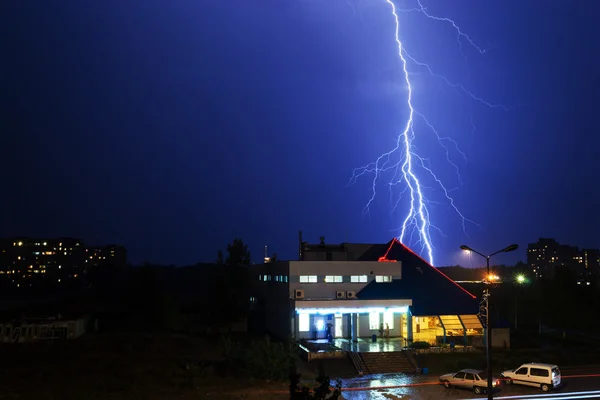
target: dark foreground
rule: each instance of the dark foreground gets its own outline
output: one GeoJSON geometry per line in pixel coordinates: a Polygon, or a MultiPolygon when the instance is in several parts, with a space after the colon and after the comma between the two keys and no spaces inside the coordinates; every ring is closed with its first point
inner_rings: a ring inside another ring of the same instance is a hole
{"type": "MultiPolygon", "coordinates": [[[[246,380],[221,378],[213,368],[222,358],[217,338],[131,333],[90,334],[74,341],[40,343],[24,345],[6,344],[0,346],[2,358],[0,386],[0,399],[99,400],[127,400],[222,399],[272,400],[289,398],[287,382],[250,382],[246,380]]],[[[348,399],[461,399],[478,398],[472,392],[455,389],[446,390],[437,383],[437,374],[419,375],[388,374],[377,376],[343,379],[343,398],[348,399]]],[[[554,394],[600,390],[600,366],[572,368],[561,365],[565,385],[554,394]]],[[[516,396],[533,399],[542,392],[532,388],[502,385],[495,397],[516,396]]],[[[314,380],[307,369],[301,370],[307,383],[314,380]]],[[[327,371],[334,376],[334,370],[327,371]]],[[[553,400],[561,399],[553,396],[553,400]]]]}

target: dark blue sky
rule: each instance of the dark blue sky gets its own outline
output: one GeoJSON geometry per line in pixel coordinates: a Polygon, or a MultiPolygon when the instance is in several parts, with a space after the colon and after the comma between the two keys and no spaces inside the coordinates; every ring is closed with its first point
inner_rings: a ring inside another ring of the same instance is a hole
{"type": "MultiPolygon", "coordinates": [[[[325,235],[328,242],[384,242],[394,237],[408,206],[406,202],[390,214],[390,197],[384,180],[368,217],[361,214],[370,196],[371,178],[367,177],[346,188],[353,170],[392,149],[407,117],[406,96],[394,41],[394,20],[384,0],[362,0],[356,14],[345,0],[62,1],[54,2],[11,0],[0,5],[2,138],[0,161],[4,191],[0,201],[0,236],[77,236],[89,243],[122,243],[129,249],[131,260],[181,264],[215,260],[216,252],[237,236],[246,240],[258,261],[265,243],[282,258],[296,257],[298,229],[309,242],[325,235]]],[[[460,219],[441,198],[440,190],[427,182],[432,222],[446,234],[432,233],[437,265],[456,263],[476,266],[456,249],[463,243],[489,253],[516,241],[522,250],[497,262],[523,260],[525,246],[541,236],[584,247],[600,247],[599,125],[600,61],[599,2],[579,0],[576,7],[559,0],[456,1],[424,0],[430,14],[452,18],[479,46],[488,50],[483,55],[463,40],[463,59],[452,26],[414,12],[400,13],[401,37],[407,52],[453,82],[458,82],[489,102],[517,107],[508,112],[489,108],[456,91],[414,64],[410,65],[415,105],[443,135],[452,137],[466,155],[466,160],[450,147],[450,158],[460,169],[462,185],[451,193],[463,214],[480,225],[467,224],[468,238],[462,231],[460,219]]],[[[432,132],[415,122],[417,152],[428,159],[450,189],[460,183],[432,132]]],[[[395,0],[398,8],[414,8],[415,2],[395,0]]]]}

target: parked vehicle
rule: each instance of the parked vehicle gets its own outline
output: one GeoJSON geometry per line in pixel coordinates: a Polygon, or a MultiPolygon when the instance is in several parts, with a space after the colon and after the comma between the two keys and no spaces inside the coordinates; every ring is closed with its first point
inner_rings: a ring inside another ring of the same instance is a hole
{"type": "MultiPolygon", "coordinates": [[[[446,374],[439,377],[440,382],[448,389],[454,387],[473,390],[477,394],[485,393],[487,390],[488,383],[483,371],[474,369],[464,369],[454,373],[446,374]]],[[[500,381],[496,378],[492,378],[492,386],[495,387],[499,385],[500,381]]]]}
{"type": "Polygon", "coordinates": [[[522,365],[516,369],[504,371],[501,376],[507,384],[516,384],[535,387],[539,387],[542,391],[547,392],[561,385],[561,375],[559,367],[553,364],[535,363],[528,363],[522,365]]]}

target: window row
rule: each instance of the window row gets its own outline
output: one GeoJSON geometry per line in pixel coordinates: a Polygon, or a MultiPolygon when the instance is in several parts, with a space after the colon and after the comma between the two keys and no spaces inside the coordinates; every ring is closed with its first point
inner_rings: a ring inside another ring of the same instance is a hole
{"type": "Polygon", "coordinates": [[[268,282],[266,281],[284,282],[288,282],[288,276],[286,275],[276,275],[274,276],[270,275],[262,274],[258,276],[259,281],[263,281],[268,282]]]}
{"type": "MultiPolygon", "coordinates": [[[[349,277],[345,276],[324,276],[324,283],[342,283],[346,282],[355,283],[368,283],[368,275],[354,275],[349,277]],[[346,278],[350,278],[349,280],[346,278]]],[[[319,280],[317,275],[299,275],[299,283],[318,283],[319,280]]],[[[375,278],[376,282],[382,283],[383,282],[392,282],[392,276],[384,276],[376,275],[375,278]]]]}
{"type": "MultiPolygon", "coordinates": [[[[368,283],[368,275],[341,276],[332,275],[324,277],[324,283],[368,283]]],[[[258,274],[258,280],[268,282],[268,281],[283,282],[287,283],[289,279],[287,275],[276,275],[258,274]]],[[[315,275],[299,275],[299,283],[319,283],[319,276],[315,275]]],[[[392,276],[375,275],[375,281],[379,283],[387,283],[392,282],[392,276]]]]}

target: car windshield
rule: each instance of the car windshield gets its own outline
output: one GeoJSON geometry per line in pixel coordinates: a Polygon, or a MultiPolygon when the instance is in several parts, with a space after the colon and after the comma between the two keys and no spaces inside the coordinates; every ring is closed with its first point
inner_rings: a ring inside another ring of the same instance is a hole
{"type": "Polygon", "coordinates": [[[560,371],[558,367],[556,367],[552,369],[552,375],[555,376],[560,376],[560,371]]]}

